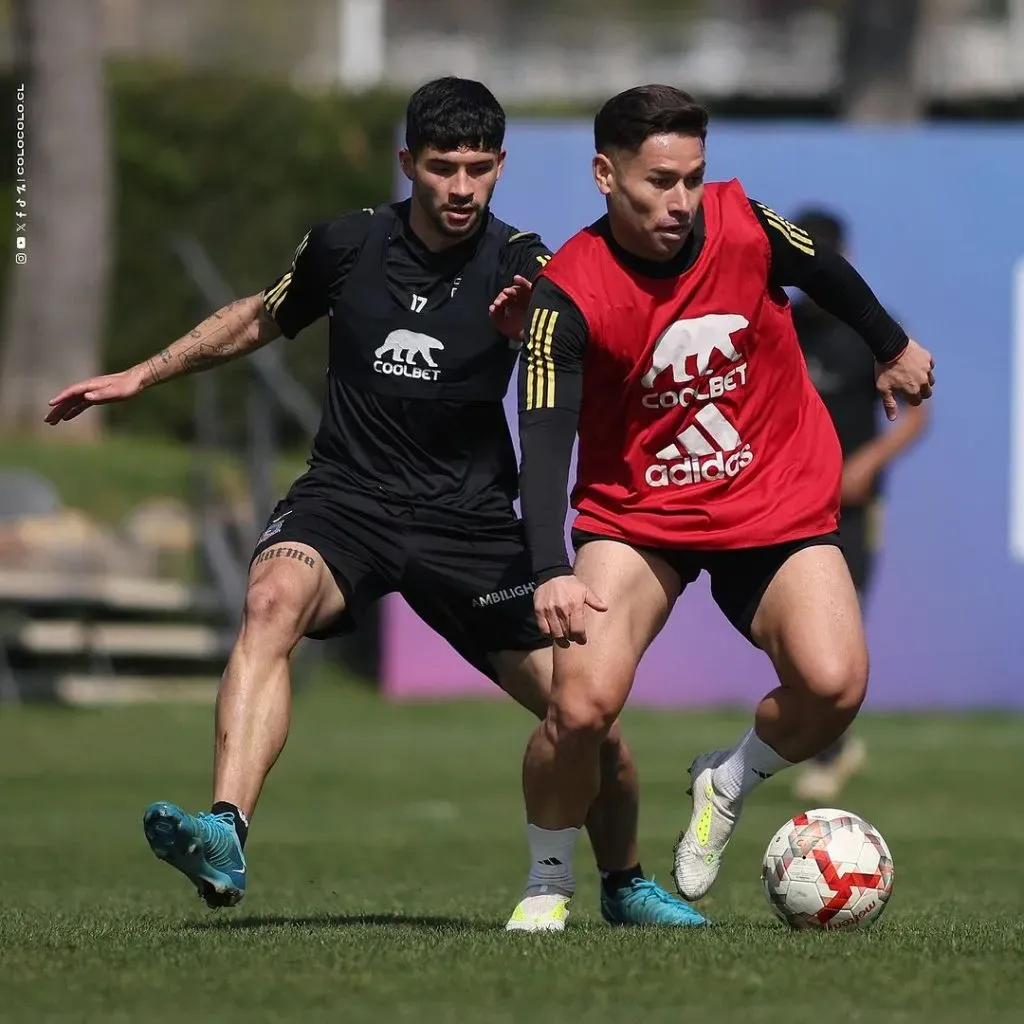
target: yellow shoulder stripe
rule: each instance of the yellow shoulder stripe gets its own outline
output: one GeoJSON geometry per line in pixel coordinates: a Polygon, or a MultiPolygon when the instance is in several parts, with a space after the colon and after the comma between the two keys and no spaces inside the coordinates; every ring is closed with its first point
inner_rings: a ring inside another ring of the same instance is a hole
{"type": "Polygon", "coordinates": [[[307,231],[296,248],[294,252],[290,270],[264,291],[263,296],[264,304],[270,316],[275,317],[278,309],[284,300],[292,282],[298,259],[306,247],[311,233],[307,231]]]}
{"type": "Polygon", "coordinates": [[[769,224],[785,237],[790,244],[808,255],[815,255],[815,248],[813,238],[804,230],[786,219],[770,208],[760,203],[756,203],[765,216],[769,224]]]}
{"type": "Polygon", "coordinates": [[[552,354],[553,337],[559,311],[539,308],[534,310],[526,340],[527,359],[526,410],[553,408],[555,403],[555,369],[552,354]]]}

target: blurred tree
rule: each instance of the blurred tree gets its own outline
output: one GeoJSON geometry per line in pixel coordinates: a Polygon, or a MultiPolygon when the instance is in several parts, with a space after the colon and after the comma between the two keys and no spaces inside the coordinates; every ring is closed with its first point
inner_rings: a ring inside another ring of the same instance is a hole
{"type": "Polygon", "coordinates": [[[898,122],[918,119],[924,111],[923,98],[917,84],[914,65],[918,35],[922,27],[922,1],[916,0],[846,0],[842,52],[842,111],[848,120],[863,122],[898,122]]]}
{"type": "MultiPolygon", "coordinates": [[[[26,89],[27,263],[10,274],[3,349],[0,353],[0,429],[36,433],[48,429],[42,422],[47,399],[67,383],[99,372],[111,253],[111,181],[106,90],[104,84],[101,0],[12,0],[17,60],[26,89]]],[[[96,436],[101,425],[99,416],[80,417],[63,427],[60,435],[96,436]]]]}

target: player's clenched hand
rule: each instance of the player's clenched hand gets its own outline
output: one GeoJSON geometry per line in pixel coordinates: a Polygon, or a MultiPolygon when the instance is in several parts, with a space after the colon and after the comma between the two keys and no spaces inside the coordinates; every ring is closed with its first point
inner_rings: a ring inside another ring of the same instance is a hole
{"type": "Polygon", "coordinates": [[[935,381],[934,372],[934,360],[927,350],[911,339],[901,355],[893,363],[875,365],[876,387],[881,394],[887,417],[891,421],[897,419],[898,409],[896,395],[902,393],[910,404],[915,406],[931,396],[935,381]]]}
{"type": "Polygon", "coordinates": [[[586,608],[603,613],[608,607],[588,586],[574,575],[564,575],[550,580],[540,585],[534,592],[534,605],[539,627],[542,633],[551,637],[560,646],[567,647],[571,642],[586,644],[586,608]]]}
{"type": "Polygon", "coordinates": [[[513,279],[513,284],[503,289],[492,302],[489,308],[490,317],[498,330],[511,340],[522,341],[524,337],[526,319],[533,286],[531,281],[522,275],[516,275],[513,279]]]}
{"type": "Polygon", "coordinates": [[[44,421],[52,425],[75,418],[91,406],[120,401],[131,397],[143,390],[144,385],[143,374],[135,368],[118,373],[95,377],[71,385],[49,400],[50,409],[44,421]]]}

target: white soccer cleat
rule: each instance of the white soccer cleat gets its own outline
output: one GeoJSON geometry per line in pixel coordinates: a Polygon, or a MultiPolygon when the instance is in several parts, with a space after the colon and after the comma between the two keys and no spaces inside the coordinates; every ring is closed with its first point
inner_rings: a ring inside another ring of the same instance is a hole
{"type": "Polygon", "coordinates": [[[711,751],[695,758],[690,768],[693,809],[690,822],[685,832],[680,833],[674,852],[673,876],[679,893],[685,900],[692,901],[704,897],[716,880],[720,865],[721,856],[733,833],[742,805],[742,800],[726,800],[713,787],[713,771],[725,755],[724,751],[711,751]]]}
{"type": "Polygon", "coordinates": [[[571,897],[563,894],[540,894],[524,897],[516,907],[506,925],[506,931],[544,932],[560,932],[564,930],[569,912],[567,908],[571,897]]]}

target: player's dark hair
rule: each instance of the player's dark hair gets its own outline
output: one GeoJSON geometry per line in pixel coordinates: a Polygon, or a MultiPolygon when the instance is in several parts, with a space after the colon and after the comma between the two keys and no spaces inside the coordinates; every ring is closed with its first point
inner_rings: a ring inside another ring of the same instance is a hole
{"type": "Polygon", "coordinates": [[[653,84],[632,88],[609,99],[597,114],[594,123],[595,147],[600,154],[616,148],[636,153],[649,136],[661,134],[677,134],[695,137],[705,141],[709,116],[707,110],[685,91],[671,86],[653,84]]]}
{"type": "Polygon", "coordinates": [[[415,91],[409,101],[406,114],[406,146],[415,157],[429,146],[443,153],[465,148],[500,152],[504,139],[506,120],[505,111],[487,87],[478,81],[450,76],[428,82],[415,91]]]}
{"type": "Polygon", "coordinates": [[[808,233],[820,249],[839,253],[845,246],[847,230],[844,220],[837,214],[823,208],[806,208],[791,219],[793,223],[802,228],[808,233]]]}

